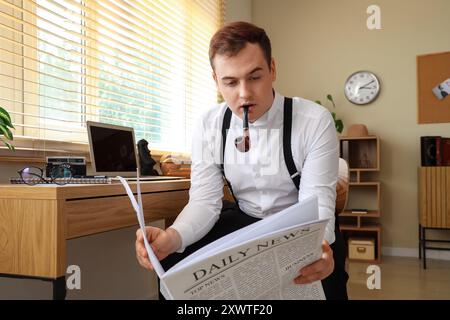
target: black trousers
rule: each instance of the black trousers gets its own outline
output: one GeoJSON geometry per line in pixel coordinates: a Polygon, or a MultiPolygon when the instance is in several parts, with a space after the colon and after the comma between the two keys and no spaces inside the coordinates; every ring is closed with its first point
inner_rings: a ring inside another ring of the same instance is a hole
{"type": "MultiPolygon", "coordinates": [[[[164,270],[168,270],[177,263],[194,252],[206,245],[232,232],[254,223],[260,219],[249,216],[240,210],[235,203],[224,201],[222,211],[219,219],[207,235],[195,243],[185,248],[184,253],[173,253],[160,262],[164,270]]],[[[345,264],[346,250],[344,241],[338,227],[337,218],[335,230],[336,240],[331,246],[335,263],[335,268],[332,274],[322,281],[323,289],[328,300],[341,300],[348,299],[346,286],[348,278],[345,268],[345,264]]],[[[160,300],[165,300],[161,293],[159,295],[160,300]]]]}

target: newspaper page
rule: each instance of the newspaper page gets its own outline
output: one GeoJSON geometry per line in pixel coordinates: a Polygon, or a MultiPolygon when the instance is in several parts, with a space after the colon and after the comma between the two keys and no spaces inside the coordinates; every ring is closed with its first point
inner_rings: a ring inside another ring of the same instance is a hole
{"type": "Polygon", "coordinates": [[[178,267],[168,270],[161,279],[163,286],[162,292],[167,299],[216,299],[220,300],[237,299],[251,300],[278,299],[326,299],[320,281],[307,285],[297,285],[293,281],[298,275],[300,269],[319,259],[322,253],[321,246],[327,220],[317,221],[317,222],[300,225],[271,233],[225,250],[202,259],[196,259],[184,265],[183,260],[178,267]]]}
{"type": "MultiPolygon", "coordinates": [[[[296,285],[293,281],[301,268],[319,259],[322,253],[321,246],[328,220],[318,220],[318,202],[317,197],[313,196],[286,209],[223,237],[193,253],[165,272],[153,252],[149,243],[145,240],[145,246],[152,264],[161,280],[161,292],[168,299],[326,299],[320,281],[306,285],[296,285]]],[[[145,235],[145,227],[139,181],[137,185],[138,200],[136,201],[127,182],[123,178],[118,177],[126,190],[137,215],[140,226],[145,235]]]]}

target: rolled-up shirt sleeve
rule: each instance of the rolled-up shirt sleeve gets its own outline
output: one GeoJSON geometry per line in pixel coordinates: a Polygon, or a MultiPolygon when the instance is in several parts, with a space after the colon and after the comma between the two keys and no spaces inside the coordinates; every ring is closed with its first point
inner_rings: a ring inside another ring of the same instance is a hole
{"type": "Polygon", "coordinates": [[[319,213],[319,218],[323,219],[328,218],[330,219],[326,227],[325,234],[325,239],[331,245],[335,240],[335,212],[336,186],[338,174],[339,158],[339,145],[336,131],[333,119],[330,113],[327,111],[321,116],[315,131],[314,129],[308,139],[311,139],[310,149],[307,151],[301,174],[301,181],[299,191],[299,202],[309,196],[314,195],[318,195],[319,213]]]}
{"type": "Polygon", "coordinates": [[[191,181],[191,185],[189,193],[189,202],[183,209],[176,219],[171,228],[175,229],[180,234],[182,241],[182,246],[177,252],[183,252],[186,247],[204,237],[212,228],[219,218],[222,207],[223,189],[224,185],[219,161],[215,158],[213,150],[217,147],[218,136],[216,131],[208,131],[202,119],[195,128],[193,133],[192,148],[191,181]]]}

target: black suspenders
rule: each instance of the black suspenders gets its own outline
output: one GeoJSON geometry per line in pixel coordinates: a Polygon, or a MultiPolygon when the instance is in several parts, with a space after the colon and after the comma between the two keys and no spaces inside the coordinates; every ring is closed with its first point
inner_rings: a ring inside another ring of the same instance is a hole
{"type": "MultiPolygon", "coordinates": [[[[298,191],[299,189],[301,174],[297,170],[293,159],[291,147],[292,123],[292,98],[285,97],[284,103],[283,126],[283,152],[286,165],[291,178],[298,191]]],[[[224,172],[224,157],[226,142],[227,134],[227,130],[229,129],[231,120],[232,112],[229,108],[227,108],[224,115],[222,126],[222,139],[221,162],[221,167],[222,173],[235,200],[237,204],[237,202],[232,190],[231,184],[229,182],[226,178],[224,172]]]]}
{"type": "Polygon", "coordinates": [[[238,202],[234,194],[230,183],[227,179],[224,172],[224,157],[226,144],[226,140],[229,127],[230,127],[230,123],[232,114],[232,112],[227,106],[227,108],[224,115],[222,126],[222,137],[221,160],[221,168],[222,174],[231,193],[233,197],[236,204],[238,204],[238,202]]]}
{"type": "Polygon", "coordinates": [[[291,178],[298,191],[299,189],[301,176],[300,172],[298,172],[293,159],[291,146],[292,124],[292,116],[293,102],[292,98],[285,97],[284,105],[283,126],[283,152],[286,165],[291,178]]]}

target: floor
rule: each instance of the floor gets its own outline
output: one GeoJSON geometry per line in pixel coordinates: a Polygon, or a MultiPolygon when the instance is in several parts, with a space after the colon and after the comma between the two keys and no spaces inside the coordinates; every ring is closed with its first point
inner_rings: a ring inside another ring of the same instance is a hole
{"type": "MultiPolygon", "coordinates": [[[[348,289],[349,299],[377,299],[388,300],[395,299],[414,300],[418,299],[423,300],[435,299],[439,300],[443,299],[450,300],[450,261],[427,259],[427,270],[422,269],[422,261],[417,258],[412,258],[383,256],[381,265],[379,263],[381,277],[380,282],[381,288],[369,290],[367,284],[369,277],[374,275],[373,272],[365,273],[370,264],[358,262],[348,262],[348,269],[350,277],[348,284],[348,289]]],[[[369,281],[370,284],[374,284],[374,281],[369,281]]]]}

